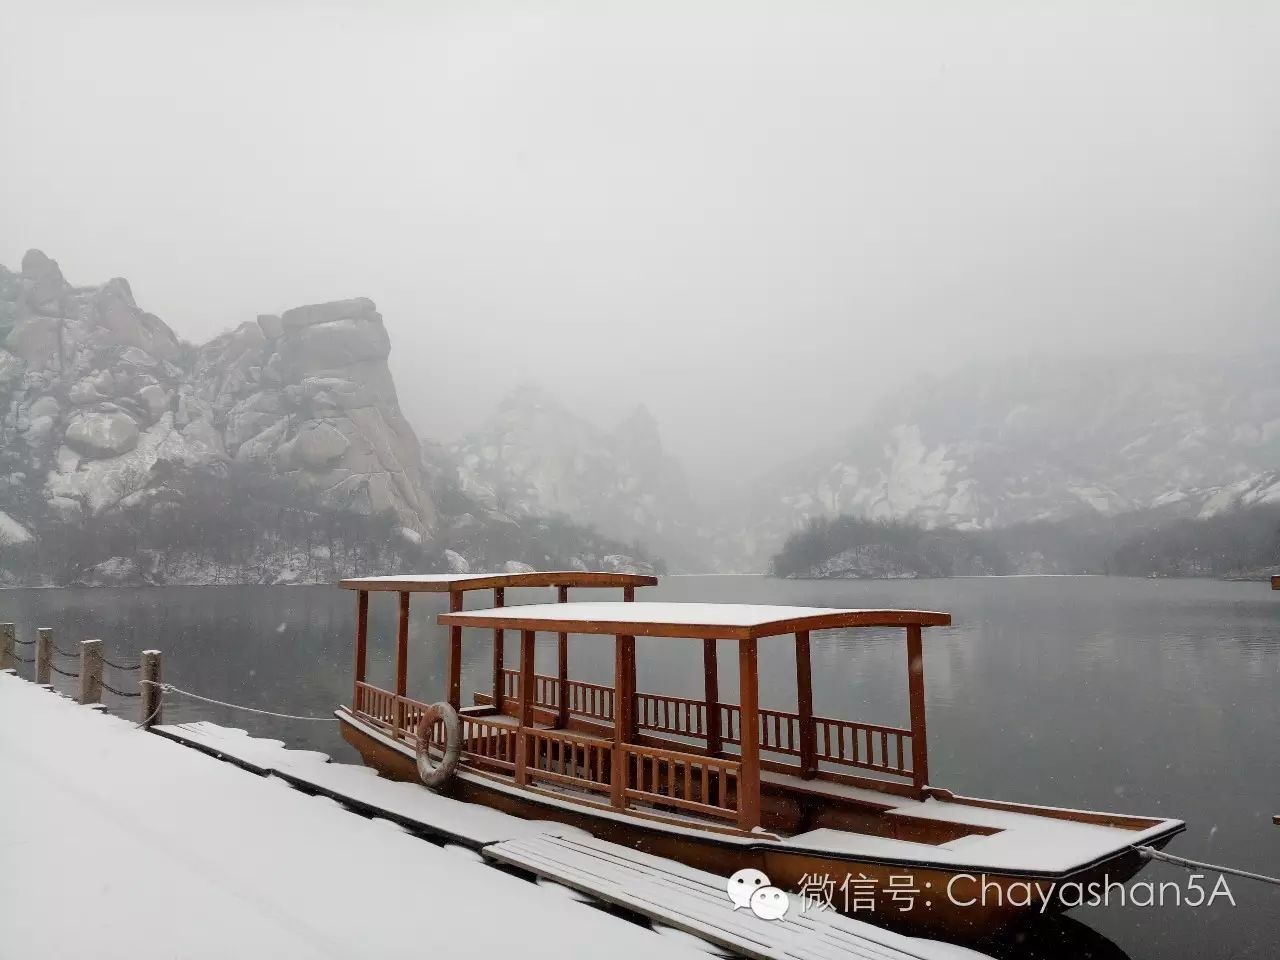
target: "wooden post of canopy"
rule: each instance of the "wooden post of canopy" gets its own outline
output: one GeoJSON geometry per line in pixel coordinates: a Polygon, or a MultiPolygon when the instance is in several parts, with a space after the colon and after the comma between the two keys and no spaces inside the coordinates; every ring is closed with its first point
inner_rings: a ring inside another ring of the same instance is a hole
{"type": "MultiPolygon", "coordinates": [[[[447,701],[456,710],[460,708],[461,693],[460,688],[462,653],[462,628],[458,626],[451,626],[448,653],[447,701]]],[[[451,613],[463,610],[463,591],[452,589],[449,593],[450,602],[449,609],[451,613]]]]}
{"type": "MultiPolygon", "coordinates": [[[[558,635],[558,663],[557,674],[558,678],[557,699],[558,712],[557,727],[562,729],[568,726],[569,707],[568,686],[568,634],[561,631],[558,635]]],[[[557,603],[568,603],[568,587],[562,585],[557,587],[557,603]]]]}
{"type": "Polygon", "coordinates": [[[708,638],[703,640],[704,692],[706,715],[706,734],[708,755],[719,756],[722,751],[721,715],[718,688],[717,640],[708,638]]]}
{"type": "Polygon", "coordinates": [[[739,640],[740,706],[740,766],[737,795],[738,825],[741,830],[748,831],[760,825],[760,767],[757,656],[757,641],[753,638],[739,640]]]}
{"type": "MultiPolygon", "coordinates": [[[[498,713],[502,712],[504,700],[504,630],[495,628],[493,642],[493,665],[492,702],[498,713]]],[[[497,586],[494,590],[494,608],[502,608],[505,604],[505,589],[497,586]]]]}
{"type": "Polygon", "coordinates": [[[367,666],[367,644],[369,592],[361,589],[357,594],[357,610],[353,678],[353,691],[352,708],[357,712],[364,709],[361,690],[359,685],[365,682],[367,666]]]}
{"type": "Polygon", "coordinates": [[[402,590],[399,594],[395,683],[395,692],[398,698],[393,706],[393,734],[398,740],[403,724],[403,701],[399,699],[407,694],[407,667],[410,593],[402,590]]]}
{"type": "Polygon", "coordinates": [[[623,589],[623,596],[624,602],[633,602],[635,598],[635,590],[634,586],[625,586],[623,589]]]}
{"type": "Polygon", "coordinates": [[[805,779],[812,779],[816,774],[816,730],[813,720],[812,669],[809,631],[798,631],[795,636],[796,673],[797,683],[797,709],[799,728],[799,744],[801,776],[805,779]]]}
{"type": "Polygon", "coordinates": [[[922,630],[918,624],[907,625],[907,655],[913,785],[919,792],[929,784],[928,766],[922,642],[922,630]]]}
{"type": "Polygon", "coordinates": [[[531,761],[530,750],[534,742],[529,733],[533,725],[535,636],[535,631],[523,630],[521,634],[521,650],[519,684],[519,706],[515,782],[520,785],[528,784],[528,767],[531,761]]]}
{"type": "Polygon", "coordinates": [[[611,801],[613,806],[624,809],[627,804],[626,792],[628,777],[628,768],[624,745],[632,741],[635,727],[635,637],[618,634],[615,638],[615,658],[614,741],[612,755],[611,786],[611,801]]]}

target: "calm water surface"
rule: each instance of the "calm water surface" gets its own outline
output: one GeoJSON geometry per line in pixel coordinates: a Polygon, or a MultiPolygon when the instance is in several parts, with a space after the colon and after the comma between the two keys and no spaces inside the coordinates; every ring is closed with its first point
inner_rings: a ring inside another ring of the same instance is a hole
{"type": "MultiPolygon", "coordinates": [[[[1280,830],[1270,820],[1280,809],[1280,596],[1262,584],[1093,578],[1033,578],[847,582],[792,582],[753,577],[676,577],[640,594],[642,599],[770,602],[830,606],[897,606],[948,610],[956,625],[925,632],[931,779],[958,792],[1029,802],[1175,817],[1189,824],[1169,852],[1272,874],[1280,873],[1280,830]]],[[[354,595],[327,586],[0,591],[0,620],[14,620],[25,638],[39,625],[52,626],[61,647],[95,635],[107,641],[108,656],[133,660],[145,646],[163,650],[166,680],[212,697],[293,713],[322,715],[350,698],[354,595]]],[[[997,951],[1009,956],[1195,959],[1280,956],[1280,889],[1235,879],[1229,884],[1237,906],[1082,908],[997,951]]],[[[905,657],[900,631],[817,634],[813,640],[815,709],[830,715],[906,725],[905,657]]],[[[167,720],[205,718],[356,761],[333,724],[276,720],[177,699],[167,705],[167,720]]],[[[701,694],[701,651],[693,641],[639,641],[639,688],[687,695],[701,694]]],[[[432,623],[445,601],[420,594],[414,599],[409,694],[432,700],[443,695],[443,630],[432,623]]],[[[761,705],[794,708],[792,645],[782,638],[760,644],[761,705]]],[[[394,594],[371,602],[370,681],[390,685],[395,626],[394,594]]],[[[582,680],[612,682],[612,643],[582,636],[571,647],[571,673],[582,680]]],[[[487,686],[491,662],[481,633],[464,646],[464,695],[487,686]]],[[[1157,863],[1140,879],[1186,883],[1184,871],[1157,863]]],[[[537,669],[554,673],[554,638],[540,639],[537,669]]],[[[722,691],[736,690],[730,648],[722,643],[722,691]]],[[[508,603],[547,601],[550,591],[508,591],[508,603]]],[[[514,636],[508,644],[508,664],[519,656],[514,636]]],[[[467,605],[488,605],[477,593],[467,605]]]]}

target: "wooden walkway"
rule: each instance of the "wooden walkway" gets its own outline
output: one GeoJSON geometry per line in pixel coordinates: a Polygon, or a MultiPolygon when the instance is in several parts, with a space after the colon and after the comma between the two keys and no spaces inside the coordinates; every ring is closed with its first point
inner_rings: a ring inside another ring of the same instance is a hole
{"type": "Polygon", "coordinates": [[[280,741],[252,738],[243,732],[203,721],[155,727],[154,732],[262,775],[271,774],[307,792],[328,796],[358,811],[397,822],[417,832],[478,850],[485,859],[571,888],[596,901],[602,901],[752,960],[981,960],[983,955],[950,944],[902,936],[830,911],[804,911],[794,895],[787,916],[777,921],[763,921],[746,909],[734,911],[726,893],[725,878],[598,839],[580,829],[556,823],[527,821],[484,807],[437,795],[415,784],[385,780],[366,767],[331,762],[323,753],[288,750],[280,741]]]}
{"type": "Polygon", "coordinates": [[[502,842],[483,848],[484,857],[537,874],[709,941],[753,960],[839,960],[846,957],[861,960],[925,960],[979,958],[983,955],[948,944],[902,936],[830,911],[802,911],[799,898],[791,895],[791,907],[784,919],[764,921],[746,909],[732,910],[726,892],[725,878],[591,837],[558,837],[546,835],[502,842]]]}

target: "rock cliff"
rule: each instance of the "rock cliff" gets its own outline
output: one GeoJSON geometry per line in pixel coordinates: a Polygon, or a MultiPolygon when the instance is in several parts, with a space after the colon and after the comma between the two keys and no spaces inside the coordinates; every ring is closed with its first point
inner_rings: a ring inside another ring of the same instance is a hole
{"type": "Polygon", "coordinates": [[[259,471],[297,503],[321,512],[394,519],[406,544],[429,540],[437,518],[416,436],[401,413],[387,363],[390,341],[372,301],[361,299],[299,307],[277,316],[261,316],[197,349],[180,341],[163,321],[139,308],[127,281],[115,278],[99,286],[79,287],[67,283],[55,261],[35,250],[26,253],[19,272],[0,270],[0,546],[30,548],[56,527],[58,537],[88,536],[115,511],[132,510],[134,523],[171,515],[190,494],[193,474],[226,477],[229,470],[259,471]]]}

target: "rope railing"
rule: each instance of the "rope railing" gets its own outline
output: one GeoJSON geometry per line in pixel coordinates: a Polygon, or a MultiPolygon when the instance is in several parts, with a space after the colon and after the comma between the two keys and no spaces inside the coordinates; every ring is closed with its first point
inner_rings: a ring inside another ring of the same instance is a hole
{"type": "Polygon", "coordinates": [[[122,665],[110,660],[104,656],[101,661],[106,665],[118,670],[125,671],[136,671],[141,670],[142,664],[138,663],[129,665],[122,665]]]}
{"type": "Polygon", "coordinates": [[[34,664],[35,662],[35,658],[27,658],[17,654],[13,652],[12,656],[15,661],[23,663],[34,664]]]}
{"type": "Polygon", "coordinates": [[[77,678],[81,675],[78,670],[74,672],[68,672],[61,669],[52,663],[48,663],[49,669],[58,674],[70,678],[77,678]]]}
{"type": "Polygon", "coordinates": [[[54,652],[68,659],[79,659],[80,655],[80,652],[70,653],[63,650],[54,643],[51,643],[51,647],[54,652]]]}
{"type": "Polygon", "coordinates": [[[26,646],[31,646],[35,645],[36,641],[34,640],[25,640],[19,639],[15,637],[12,641],[16,644],[26,646]]]}
{"type": "Polygon", "coordinates": [[[158,683],[143,679],[140,683],[154,685],[164,692],[170,692],[189,697],[196,700],[211,704],[256,714],[301,721],[333,721],[333,716],[306,716],[289,714],[250,707],[204,696],[179,688],[167,683],[158,683]]]}

